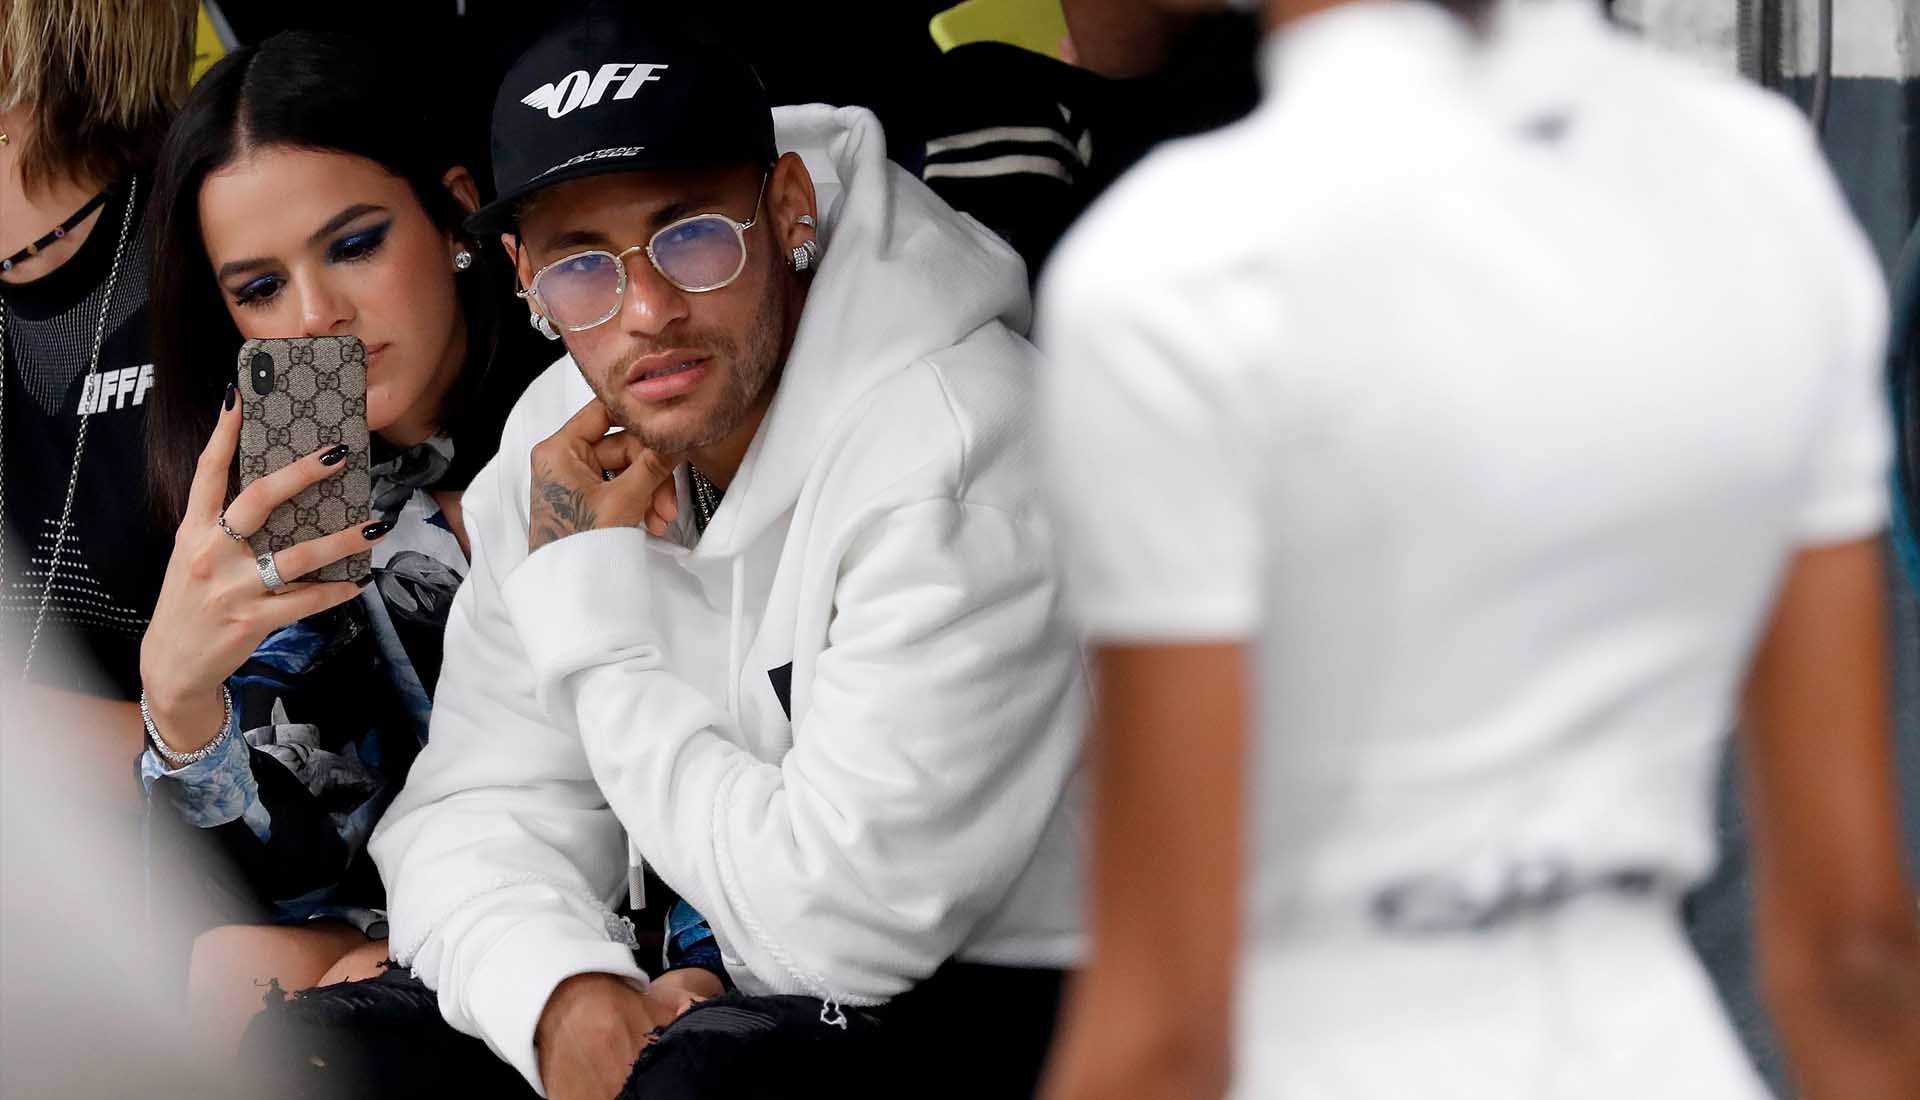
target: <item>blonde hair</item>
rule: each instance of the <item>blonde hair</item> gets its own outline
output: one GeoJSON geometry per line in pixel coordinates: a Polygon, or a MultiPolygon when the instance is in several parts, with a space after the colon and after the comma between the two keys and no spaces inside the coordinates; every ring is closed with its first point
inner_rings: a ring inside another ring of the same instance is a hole
{"type": "Polygon", "coordinates": [[[194,50],[196,0],[0,0],[6,14],[4,31],[0,31],[0,111],[25,107],[33,117],[31,131],[20,140],[19,165],[23,184],[30,192],[62,179],[105,184],[154,159],[172,114],[184,97],[194,50]]]}

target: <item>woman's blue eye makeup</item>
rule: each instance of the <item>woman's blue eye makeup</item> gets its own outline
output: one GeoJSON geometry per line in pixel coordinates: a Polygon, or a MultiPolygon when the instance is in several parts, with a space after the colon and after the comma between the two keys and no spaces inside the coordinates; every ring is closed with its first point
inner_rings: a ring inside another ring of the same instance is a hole
{"type": "MultiPolygon", "coordinates": [[[[345,233],[331,242],[326,249],[326,259],[329,264],[352,263],[370,259],[384,244],[393,223],[391,218],[377,224],[345,233]]],[[[229,291],[236,306],[266,308],[288,281],[283,274],[262,274],[229,291]]]]}
{"type": "Polygon", "coordinates": [[[353,262],[370,257],[384,242],[392,224],[390,220],[374,226],[349,233],[335,240],[328,248],[327,255],[329,262],[353,262]]]}
{"type": "Polygon", "coordinates": [[[232,292],[236,304],[243,306],[262,306],[276,293],[282,281],[279,276],[269,275],[259,277],[249,281],[232,292]]]}

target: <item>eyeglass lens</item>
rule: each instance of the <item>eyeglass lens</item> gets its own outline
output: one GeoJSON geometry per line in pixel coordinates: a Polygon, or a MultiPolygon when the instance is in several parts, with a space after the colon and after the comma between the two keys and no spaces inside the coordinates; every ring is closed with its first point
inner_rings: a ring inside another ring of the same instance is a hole
{"type": "MultiPolygon", "coordinates": [[[[663,228],[651,241],[651,255],[656,268],[671,283],[688,292],[714,289],[731,281],[744,266],[744,249],[739,235],[730,221],[717,215],[700,215],[663,228]]],[[[564,327],[589,326],[601,322],[617,310],[622,289],[621,260],[608,252],[594,251],[567,258],[547,270],[540,279],[539,298],[551,319],[564,327]]]]}
{"type": "Polygon", "coordinates": [[[547,270],[540,279],[538,289],[541,302],[552,321],[567,327],[589,325],[601,321],[617,309],[621,287],[621,271],[619,261],[607,252],[588,252],[565,259],[547,270]]]}
{"type": "Polygon", "coordinates": [[[729,220],[719,216],[702,215],[668,226],[655,236],[651,243],[652,255],[657,267],[667,279],[683,289],[697,290],[715,287],[731,280],[743,266],[744,255],[739,234],[729,220]]]}

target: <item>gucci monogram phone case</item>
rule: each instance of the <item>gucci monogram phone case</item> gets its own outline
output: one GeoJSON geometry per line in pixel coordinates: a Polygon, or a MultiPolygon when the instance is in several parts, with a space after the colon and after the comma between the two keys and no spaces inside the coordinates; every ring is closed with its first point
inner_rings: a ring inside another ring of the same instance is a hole
{"type": "MultiPolygon", "coordinates": [[[[241,488],[332,443],[345,443],[350,450],[341,471],[305,489],[273,510],[264,527],[248,539],[256,557],[369,521],[371,489],[366,418],[366,350],[357,337],[323,337],[247,340],[238,353],[237,380],[244,412],[237,457],[241,488]]],[[[370,549],[328,565],[301,578],[322,581],[361,581],[371,573],[370,549]]]]}

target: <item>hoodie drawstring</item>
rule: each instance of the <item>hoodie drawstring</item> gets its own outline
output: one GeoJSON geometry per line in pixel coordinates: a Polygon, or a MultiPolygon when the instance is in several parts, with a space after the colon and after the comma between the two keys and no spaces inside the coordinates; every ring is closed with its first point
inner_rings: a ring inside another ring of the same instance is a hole
{"type": "Polygon", "coordinates": [[[742,654],[741,649],[741,637],[744,615],[743,596],[745,565],[743,554],[737,554],[732,558],[729,625],[728,688],[728,715],[738,724],[740,717],[740,687],[742,654]]]}

